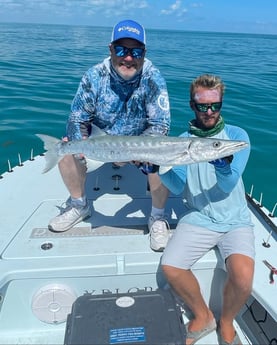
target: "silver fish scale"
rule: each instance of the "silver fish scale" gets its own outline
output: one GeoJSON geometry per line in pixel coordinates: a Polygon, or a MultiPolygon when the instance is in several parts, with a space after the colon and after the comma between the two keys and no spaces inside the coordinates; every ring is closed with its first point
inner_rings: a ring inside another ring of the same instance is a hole
{"type": "Polygon", "coordinates": [[[59,155],[79,153],[83,153],[88,158],[99,161],[108,162],[117,162],[140,161],[150,162],[154,164],[163,165],[171,164],[180,159],[180,164],[184,164],[186,155],[189,162],[190,160],[188,149],[192,139],[185,138],[136,136],[105,136],[103,136],[80,141],[74,141],[63,144],[59,151],[59,155]]]}
{"type": "Polygon", "coordinates": [[[75,141],[64,143],[59,142],[56,146],[58,156],[63,156],[67,154],[75,154],[82,153],[89,159],[103,162],[124,162],[135,161],[148,162],[159,165],[170,166],[209,161],[228,156],[248,146],[248,144],[242,141],[236,141],[213,138],[184,137],[150,136],[116,136],[104,135],[102,136],[96,136],[85,140],[75,141]]]}

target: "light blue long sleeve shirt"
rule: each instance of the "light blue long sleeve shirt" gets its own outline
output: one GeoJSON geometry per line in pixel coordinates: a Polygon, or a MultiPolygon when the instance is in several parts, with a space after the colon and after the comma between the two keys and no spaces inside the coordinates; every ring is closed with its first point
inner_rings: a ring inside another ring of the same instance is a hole
{"type": "Polygon", "coordinates": [[[154,66],[150,60],[146,59],[144,61],[142,73],[131,80],[127,81],[119,77],[111,67],[111,60],[109,56],[102,62],[92,67],[86,72],[82,78],[71,106],[71,112],[67,124],[67,135],[70,140],[79,140],[90,134],[90,125],[93,124],[102,129],[107,133],[113,135],[167,135],[169,130],[170,122],[170,111],[168,93],[166,83],[159,70],[154,66]]]}
{"type": "MultiPolygon", "coordinates": [[[[184,201],[184,215],[179,221],[204,227],[217,232],[226,232],[239,227],[252,226],[250,214],[247,205],[244,186],[242,179],[242,175],[247,163],[250,153],[250,142],[247,133],[242,129],[238,127],[225,124],[224,129],[214,137],[219,139],[242,140],[249,143],[248,147],[234,154],[232,163],[223,168],[218,168],[207,162],[175,167],[165,174],[160,176],[163,184],[174,194],[178,194],[183,193],[184,201]]],[[[180,136],[186,137],[191,136],[187,131],[180,136]]]]}

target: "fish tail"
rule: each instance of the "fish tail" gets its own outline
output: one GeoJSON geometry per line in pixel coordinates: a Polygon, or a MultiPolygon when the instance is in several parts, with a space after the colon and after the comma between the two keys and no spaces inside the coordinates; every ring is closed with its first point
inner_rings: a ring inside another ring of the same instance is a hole
{"type": "Polygon", "coordinates": [[[56,145],[60,142],[60,140],[54,137],[42,134],[36,134],[36,136],[40,138],[43,141],[44,145],[44,149],[46,150],[45,154],[45,158],[46,162],[45,167],[43,171],[43,173],[45,173],[52,169],[59,161],[60,159],[59,155],[57,153],[57,149],[56,145]]]}

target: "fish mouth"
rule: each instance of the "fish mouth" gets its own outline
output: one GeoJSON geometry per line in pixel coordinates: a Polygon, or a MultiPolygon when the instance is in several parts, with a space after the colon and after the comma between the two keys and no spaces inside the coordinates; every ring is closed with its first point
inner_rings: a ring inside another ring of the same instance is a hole
{"type": "Polygon", "coordinates": [[[233,143],[234,144],[230,147],[238,148],[236,147],[247,147],[248,145],[248,143],[247,142],[243,142],[239,141],[241,142],[233,143]]]}
{"type": "Polygon", "coordinates": [[[230,154],[230,155],[247,147],[248,145],[248,143],[247,142],[243,142],[239,141],[240,142],[230,144],[230,146],[224,147],[220,151],[222,154],[226,152],[228,152],[225,154],[230,154]]]}
{"type": "Polygon", "coordinates": [[[242,147],[243,148],[248,146],[248,143],[246,142],[239,142],[235,144],[234,147],[242,147]]]}

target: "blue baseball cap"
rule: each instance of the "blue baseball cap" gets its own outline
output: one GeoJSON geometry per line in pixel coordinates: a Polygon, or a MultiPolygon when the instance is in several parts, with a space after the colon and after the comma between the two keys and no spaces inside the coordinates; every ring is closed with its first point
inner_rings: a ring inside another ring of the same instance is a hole
{"type": "Polygon", "coordinates": [[[145,45],[146,43],[145,29],[138,23],[132,20],[123,20],[114,26],[112,33],[111,42],[113,42],[123,38],[127,38],[134,39],[145,45]]]}

